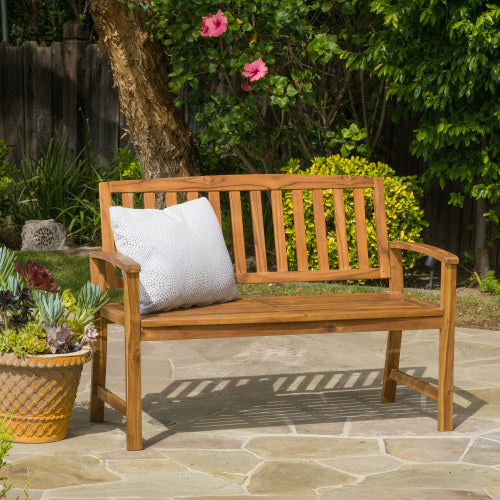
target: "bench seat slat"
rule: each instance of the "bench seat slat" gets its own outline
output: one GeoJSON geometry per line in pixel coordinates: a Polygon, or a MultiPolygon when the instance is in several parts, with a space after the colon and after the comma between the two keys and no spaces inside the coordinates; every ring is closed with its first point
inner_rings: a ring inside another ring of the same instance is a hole
{"type": "MultiPolygon", "coordinates": [[[[172,326],[235,325],[267,323],[288,323],[295,322],[304,323],[316,321],[372,320],[396,318],[442,317],[443,310],[437,306],[408,297],[403,294],[382,293],[340,294],[295,296],[249,297],[228,303],[182,309],[160,313],[153,313],[141,316],[141,328],[151,328],[172,326]]],[[[105,305],[103,315],[111,320],[122,322],[123,305],[114,303],[105,305]]]]}

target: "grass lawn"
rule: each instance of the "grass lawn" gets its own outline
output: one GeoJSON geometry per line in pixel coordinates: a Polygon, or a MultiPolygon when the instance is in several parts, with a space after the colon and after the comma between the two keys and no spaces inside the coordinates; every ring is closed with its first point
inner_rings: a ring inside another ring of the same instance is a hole
{"type": "MultiPolygon", "coordinates": [[[[490,329],[500,329],[500,296],[495,296],[470,289],[459,290],[456,321],[457,326],[490,329]]],[[[90,277],[89,265],[87,256],[50,252],[41,253],[17,252],[18,260],[24,262],[29,259],[39,262],[47,266],[51,272],[55,274],[56,280],[62,289],[70,288],[73,292],[77,291],[90,277]]],[[[239,285],[239,290],[243,296],[261,295],[293,295],[331,293],[360,293],[381,290],[383,289],[357,284],[349,285],[338,283],[322,283],[300,284],[296,283],[239,285]]],[[[407,292],[418,298],[439,304],[439,293],[408,288],[407,292]]],[[[111,297],[112,301],[122,301],[122,290],[111,290],[111,297]]]]}

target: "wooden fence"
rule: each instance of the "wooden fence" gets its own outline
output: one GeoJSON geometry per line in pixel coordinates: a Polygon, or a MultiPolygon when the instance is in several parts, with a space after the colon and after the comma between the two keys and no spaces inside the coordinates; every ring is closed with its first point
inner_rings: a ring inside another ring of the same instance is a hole
{"type": "MultiPolygon", "coordinates": [[[[92,148],[102,165],[114,160],[116,148],[128,142],[125,121],[120,109],[117,89],[113,87],[113,80],[108,60],[96,44],[88,44],[89,34],[85,25],[66,24],[64,28],[64,41],[52,43],[50,47],[39,47],[35,42],[27,42],[21,47],[14,47],[0,42],[0,139],[4,139],[13,149],[10,159],[17,164],[21,160],[23,147],[31,157],[38,157],[38,142],[45,148],[56,127],[61,126],[63,134],[67,133],[73,150],[79,151],[84,144],[85,130],[89,131],[92,148]]],[[[431,225],[424,232],[425,242],[440,246],[463,256],[465,252],[474,253],[474,234],[470,227],[474,222],[473,204],[468,201],[462,210],[448,205],[449,192],[443,192],[436,186],[426,196],[424,204],[426,218],[431,225]]],[[[408,142],[414,128],[410,122],[395,125],[388,123],[385,131],[387,156],[385,160],[395,169],[398,175],[420,175],[423,171],[423,164],[408,153],[408,142]]],[[[490,253],[492,266],[500,266],[500,245],[497,240],[490,253]]],[[[194,128],[194,113],[185,108],[185,114],[190,130],[194,128]]]]}
{"type": "Polygon", "coordinates": [[[65,24],[64,29],[64,41],[52,43],[50,47],[40,47],[34,42],[26,42],[20,48],[0,43],[0,137],[13,147],[11,158],[13,162],[19,163],[24,148],[28,155],[37,158],[39,153],[38,143],[45,148],[57,127],[61,127],[62,134],[68,134],[70,144],[75,152],[83,148],[86,131],[89,131],[92,148],[102,162],[112,161],[117,145],[127,140],[122,139],[125,123],[119,107],[119,100],[107,59],[97,45],[88,43],[89,35],[87,25],[65,24]]]}

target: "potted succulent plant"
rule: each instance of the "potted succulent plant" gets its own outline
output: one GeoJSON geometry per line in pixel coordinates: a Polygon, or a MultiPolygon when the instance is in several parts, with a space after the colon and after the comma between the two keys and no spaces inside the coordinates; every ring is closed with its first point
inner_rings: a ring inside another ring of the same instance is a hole
{"type": "Polygon", "coordinates": [[[83,366],[91,357],[92,344],[98,334],[92,321],[94,316],[108,299],[99,286],[88,282],[82,287],[76,299],[69,290],[61,291],[53,276],[44,265],[29,261],[23,266],[16,260],[13,252],[4,247],[0,251],[0,418],[8,417],[16,442],[48,442],[63,439],[66,435],[83,366]]]}

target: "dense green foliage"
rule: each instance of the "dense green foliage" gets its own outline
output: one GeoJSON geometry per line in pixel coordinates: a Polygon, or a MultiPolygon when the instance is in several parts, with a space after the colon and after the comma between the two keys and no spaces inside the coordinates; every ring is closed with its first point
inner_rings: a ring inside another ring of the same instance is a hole
{"type": "Polygon", "coordinates": [[[368,70],[387,81],[388,95],[407,105],[407,109],[420,118],[412,146],[412,152],[426,161],[429,166],[424,177],[431,181],[439,181],[442,187],[449,181],[457,181],[458,189],[452,196],[452,203],[461,206],[465,196],[489,199],[491,210],[485,215],[498,225],[500,213],[494,209],[500,197],[500,6],[477,0],[465,2],[450,2],[443,0],[415,0],[411,2],[404,0],[374,0],[370,7],[384,22],[382,27],[375,22],[367,45],[341,56],[347,60],[347,66],[368,70]]]}
{"type": "Polygon", "coordinates": [[[496,279],[494,270],[491,268],[483,279],[480,278],[477,273],[474,273],[476,279],[478,283],[479,287],[482,292],[487,292],[491,293],[495,295],[500,295],[500,282],[496,279]]]}
{"type": "Polygon", "coordinates": [[[0,223],[2,222],[5,216],[10,214],[10,210],[11,204],[9,198],[10,188],[11,190],[12,176],[15,174],[16,170],[15,166],[11,164],[6,160],[10,152],[11,148],[6,145],[4,140],[0,140],[0,223]]]}
{"type": "MultiPolygon", "coordinates": [[[[321,157],[315,158],[310,166],[305,168],[301,166],[299,161],[293,160],[282,170],[286,173],[293,174],[345,175],[382,176],[384,180],[388,235],[389,241],[420,241],[420,232],[427,224],[423,219],[423,210],[418,206],[422,191],[415,177],[398,177],[387,164],[368,162],[365,158],[355,157],[346,159],[336,155],[328,158],[321,157]]],[[[315,234],[312,191],[305,191],[303,196],[306,228],[306,242],[310,268],[318,268],[318,261],[315,234]]],[[[338,267],[337,242],[334,223],[333,196],[325,191],[323,197],[327,227],[327,239],[330,266],[333,270],[338,267]]],[[[345,210],[350,265],[355,268],[358,264],[356,242],[355,216],[352,190],[344,190],[345,210]]],[[[285,230],[287,237],[287,255],[292,269],[296,269],[295,239],[293,209],[291,192],[286,192],[284,198],[284,210],[285,230]]],[[[375,267],[377,263],[376,246],[376,235],[373,214],[373,198],[372,191],[367,189],[365,193],[365,210],[367,221],[367,235],[370,266],[375,267]]],[[[403,261],[407,269],[413,266],[418,256],[412,253],[405,253],[403,261]]]]}
{"type": "MultiPolygon", "coordinates": [[[[354,153],[368,155],[380,136],[379,124],[385,111],[383,87],[362,76],[363,91],[371,98],[361,98],[359,75],[345,69],[339,56],[358,31],[366,30],[370,20],[366,14],[354,17],[355,10],[349,2],[329,2],[294,0],[275,0],[263,2],[259,0],[208,1],[202,0],[154,0],[140,5],[151,15],[148,25],[165,46],[172,65],[170,88],[175,93],[184,87],[186,99],[191,109],[198,110],[196,139],[201,145],[217,152],[219,148],[229,147],[236,153],[249,171],[276,171],[291,157],[310,159],[318,154],[329,155],[335,152],[345,154],[354,153]],[[220,9],[227,17],[227,31],[217,37],[201,36],[202,18],[220,9]],[[246,79],[242,74],[246,64],[262,58],[268,70],[267,74],[256,81],[246,79]],[[250,84],[252,89],[246,91],[240,86],[250,84]]],[[[182,106],[182,100],[178,96],[177,105],[182,106]]]]}
{"type": "Polygon", "coordinates": [[[79,20],[83,15],[86,1],[80,0],[15,0],[8,2],[9,42],[14,45],[20,45],[26,41],[35,41],[41,45],[49,45],[54,41],[62,41],[63,23],[79,20]]]}

